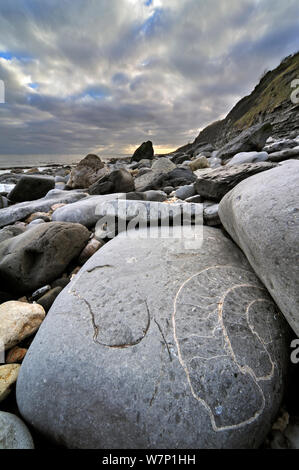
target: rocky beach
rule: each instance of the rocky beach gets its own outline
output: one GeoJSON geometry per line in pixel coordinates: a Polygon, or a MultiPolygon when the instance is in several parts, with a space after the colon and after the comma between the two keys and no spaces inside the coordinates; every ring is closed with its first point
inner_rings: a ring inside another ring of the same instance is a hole
{"type": "Polygon", "coordinates": [[[275,86],[277,77],[292,79],[299,74],[298,53],[285,59],[279,67],[264,76],[251,95],[238,103],[225,119],[205,128],[194,141],[168,154],[156,155],[153,141],[142,142],[130,158],[103,160],[100,155],[89,154],[76,165],[60,165],[44,168],[10,169],[0,175],[0,378],[0,449],[60,448],[87,449],[299,449],[298,361],[299,311],[298,278],[299,127],[298,106],[283,94],[278,102],[267,102],[262,112],[259,106],[266,93],[275,86]]]}

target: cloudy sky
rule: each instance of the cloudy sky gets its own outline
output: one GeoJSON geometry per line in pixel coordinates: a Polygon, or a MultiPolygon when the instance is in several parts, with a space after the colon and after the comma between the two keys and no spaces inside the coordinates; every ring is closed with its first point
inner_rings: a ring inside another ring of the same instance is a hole
{"type": "Polygon", "coordinates": [[[0,79],[5,82],[6,104],[0,104],[0,155],[20,154],[29,159],[33,154],[84,155],[91,152],[109,156],[131,153],[143,140],[153,140],[156,153],[163,153],[193,140],[201,128],[227,114],[231,107],[244,95],[250,93],[265,69],[275,67],[284,56],[299,50],[299,0],[0,0],[0,79]]]}

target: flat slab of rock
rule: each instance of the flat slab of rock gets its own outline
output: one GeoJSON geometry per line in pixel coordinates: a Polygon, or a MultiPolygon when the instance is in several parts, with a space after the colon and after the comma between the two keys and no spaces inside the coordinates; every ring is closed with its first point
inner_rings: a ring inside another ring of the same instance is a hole
{"type": "Polygon", "coordinates": [[[293,162],[252,177],[241,183],[220,202],[219,213],[222,223],[231,236],[242,249],[256,273],[265,285],[293,329],[299,336],[299,303],[298,280],[299,276],[298,253],[299,225],[298,219],[299,205],[299,162],[293,162]]]}
{"type": "Polygon", "coordinates": [[[0,411],[0,449],[12,450],[15,449],[34,449],[34,445],[33,440],[30,433],[28,429],[21,419],[14,415],[13,414],[0,411]]]}
{"type": "Polygon", "coordinates": [[[62,222],[52,222],[34,226],[25,232],[17,236],[4,241],[0,245],[0,284],[9,292],[21,294],[31,293],[35,290],[45,285],[58,278],[63,272],[68,265],[82,250],[88,241],[90,234],[88,230],[82,225],[62,222]]]}
{"type": "Polygon", "coordinates": [[[255,174],[274,168],[276,164],[265,162],[260,162],[258,163],[245,163],[238,165],[221,167],[211,170],[199,170],[195,172],[197,179],[194,185],[198,194],[205,198],[220,201],[224,195],[232,189],[243,180],[255,174]]]}
{"type": "Polygon", "coordinates": [[[73,191],[65,191],[53,189],[43,198],[34,201],[30,201],[16,204],[0,211],[0,227],[3,227],[7,225],[12,224],[25,218],[33,213],[38,212],[45,212],[49,211],[54,204],[61,203],[66,203],[66,204],[74,202],[89,196],[85,193],[73,191]]]}
{"type": "Polygon", "coordinates": [[[51,190],[55,188],[55,182],[54,178],[49,176],[31,175],[22,175],[13,190],[9,193],[8,197],[11,201],[16,202],[30,201],[42,198],[51,190]]]}
{"type": "Polygon", "coordinates": [[[289,350],[289,341],[286,337],[287,324],[239,249],[218,229],[205,227],[202,247],[199,240],[146,238],[146,231],[138,231],[138,239],[120,235],[107,244],[88,261],[66,289],[59,295],[38,332],[23,362],[17,385],[17,402],[23,417],[38,430],[70,448],[152,448],[255,448],[261,444],[271,427],[280,405],[289,350]]]}
{"type": "Polygon", "coordinates": [[[299,146],[296,147],[291,149],[287,149],[270,154],[269,159],[270,161],[275,162],[279,162],[284,161],[289,159],[298,158],[299,156],[299,146]]]}
{"type": "Polygon", "coordinates": [[[98,216],[96,214],[96,207],[101,203],[108,201],[126,197],[126,193],[117,193],[115,194],[104,195],[94,196],[90,196],[71,204],[59,208],[53,213],[52,218],[53,221],[79,223],[87,227],[91,227],[95,225],[98,220],[98,216]]]}

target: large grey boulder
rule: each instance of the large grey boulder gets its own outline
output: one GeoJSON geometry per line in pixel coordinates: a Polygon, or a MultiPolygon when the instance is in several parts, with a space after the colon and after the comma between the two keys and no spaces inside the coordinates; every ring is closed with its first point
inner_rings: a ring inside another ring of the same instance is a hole
{"type": "Polygon", "coordinates": [[[55,182],[54,178],[49,176],[33,175],[23,175],[9,194],[8,197],[11,201],[16,202],[30,201],[42,198],[51,190],[55,188],[55,182]]]}
{"type": "Polygon", "coordinates": [[[0,449],[10,450],[17,449],[34,449],[34,445],[33,440],[30,433],[28,429],[21,419],[14,415],[6,412],[0,411],[0,449]]]}
{"type": "Polygon", "coordinates": [[[194,185],[198,194],[205,198],[220,201],[223,196],[243,180],[255,174],[274,168],[276,166],[274,163],[262,162],[257,163],[245,163],[237,165],[220,167],[212,170],[199,170],[195,172],[197,179],[194,185]]]}
{"type": "Polygon", "coordinates": [[[226,166],[231,166],[237,164],[248,163],[252,163],[264,161],[267,161],[269,156],[267,152],[242,152],[237,154],[228,162],[226,166]]]}
{"type": "Polygon", "coordinates": [[[16,225],[12,225],[5,227],[0,230],[0,243],[6,240],[16,236],[24,232],[26,229],[25,227],[16,225]]]}
{"type": "Polygon", "coordinates": [[[0,227],[3,227],[7,225],[12,224],[17,221],[19,221],[36,212],[46,212],[50,210],[53,205],[61,203],[65,203],[66,204],[75,202],[88,196],[87,194],[75,191],[63,191],[55,189],[49,191],[45,197],[35,201],[30,201],[21,203],[5,208],[0,211],[0,227]]]}
{"type": "Polygon", "coordinates": [[[134,180],[132,175],[125,169],[118,169],[113,171],[99,180],[94,183],[88,190],[89,194],[94,195],[103,195],[107,194],[125,192],[125,193],[134,191],[135,189],[134,180]]]}
{"type": "Polygon", "coordinates": [[[299,271],[298,258],[299,226],[298,220],[299,202],[299,162],[292,162],[258,175],[253,176],[240,184],[220,202],[219,212],[222,223],[231,236],[242,249],[256,273],[265,285],[295,332],[299,335],[299,298],[298,285],[299,271]]]}
{"type": "Polygon", "coordinates": [[[7,240],[3,241],[0,245],[0,284],[5,291],[16,293],[21,295],[32,292],[40,287],[50,283],[61,275],[70,262],[81,252],[88,240],[90,235],[89,231],[81,225],[61,222],[52,222],[34,226],[25,232],[7,240]]]}
{"type": "Polygon", "coordinates": [[[146,238],[146,231],[137,232],[139,238],[119,236],[107,244],[90,259],[55,301],[25,357],[17,383],[17,401],[22,416],[37,430],[70,448],[126,449],[131,448],[161,449],[166,448],[192,449],[209,448],[256,448],[263,442],[276,416],[282,398],[289,348],[286,322],[253,272],[241,251],[218,229],[205,227],[202,247],[199,238],[146,238]]]}
{"type": "Polygon", "coordinates": [[[147,141],[147,142],[142,143],[140,147],[137,148],[133,155],[131,159],[131,162],[138,162],[144,159],[152,160],[154,157],[154,152],[153,145],[151,141],[147,141]]]}
{"type": "Polygon", "coordinates": [[[265,144],[272,131],[272,127],[270,123],[263,123],[261,124],[257,124],[247,129],[242,132],[236,137],[230,141],[223,147],[218,151],[216,156],[220,159],[225,160],[232,157],[238,153],[242,152],[261,151],[265,144]]]}
{"type": "Polygon", "coordinates": [[[78,163],[75,168],[72,169],[69,180],[68,181],[67,186],[73,189],[82,188],[87,188],[104,176],[109,173],[108,167],[104,164],[98,156],[93,154],[88,154],[85,158],[78,163]]]}
{"type": "Polygon", "coordinates": [[[71,204],[62,207],[57,209],[52,216],[52,220],[58,222],[67,222],[78,223],[83,225],[89,228],[95,225],[98,220],[98,216],[96,214],[96,207],[101,203],[108,201],[126,197],[126,193],[117,193],[115,194],[104,195],[96,196],[90,196],[71,204]]]}

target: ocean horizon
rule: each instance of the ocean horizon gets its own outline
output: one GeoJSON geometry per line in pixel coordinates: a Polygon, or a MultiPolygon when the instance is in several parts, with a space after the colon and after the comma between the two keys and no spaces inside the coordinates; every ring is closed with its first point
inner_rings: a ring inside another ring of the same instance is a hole
{"type": "MultiPolygon", "coordinates": [[[[81,154],[79,155],[0,155],[0,169],[19,168],[17,167],[27,168],[48,166],[55,165],[71,165],[76,164],[86,156],[81,154]]],[[[115,158],[120,159],[125,158],[131,155],[114,155],[108,156],[98,156],[104,161],[106,161],[115,158]]]]}

